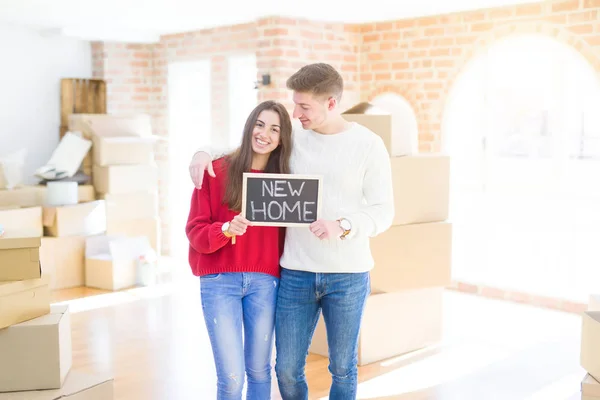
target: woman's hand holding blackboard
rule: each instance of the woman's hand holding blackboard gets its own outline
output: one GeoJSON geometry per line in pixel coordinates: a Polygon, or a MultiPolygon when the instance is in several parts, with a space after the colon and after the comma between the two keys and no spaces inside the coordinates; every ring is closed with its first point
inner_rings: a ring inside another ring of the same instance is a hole
{"type": "Polygon", "coordinates": [[[238,236],[245,234],[248,226],[251,226],[251,222],[249,221],[240,214],[237,214],[230,223],[228,231],[231,235],[238,236]]]}

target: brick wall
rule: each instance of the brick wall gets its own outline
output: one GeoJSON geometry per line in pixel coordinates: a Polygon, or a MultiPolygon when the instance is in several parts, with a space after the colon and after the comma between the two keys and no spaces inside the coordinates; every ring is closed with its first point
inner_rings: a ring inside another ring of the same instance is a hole
{"type": "Polygon", "coordinates": [[[598,13],[600,2],[591,0],[574,0],[523,5],[432,17],[375,24],[362,25],[363,43],[361,49],[361,92],[363,100],[370,100],[381,92],[392,91],[405,97],[412,105],[416,113],[419,127],[420,151],[437,151],[441,149],[441,127],[446,97],[456,77],[473,56],[483,51],[495,41],[503,37],[515,34],[538,34],[553,37],[576,48],[600,71],[598,47],[600,43],[600,26],[598,13]]]}
{"type": "MultiPolygon", "coordinates": [[[[93,44],[94,75],[107,79],[109,91],[109,112],[149,112],[154,118],[156,134],[167,136],[167,65],[172,62],[207,58],[211,60],[213,104],[212,113],[213,138],[216,143],[227,138],[228,121],[227,98],[227,56],[235,53],[256,52],[259,74],[271,73],[272,85],[259,88],[259,100],[278,99],[291,108],[290,96],[285,87],[286,78],[304,64],[317,61],[329,62],[342,72],[346,86],[342,107],[346,108],[360,101],[369,101],[382,92],[394,92],[407,99],[416,113],[419,130],[419,149],[425,152],[441,150],[441,128],[445,101],[455,79],[470,59],[498,39],[512,34],[531,33],[551,36],[574,47],[600,72],[600,2],[596,0],[568,0],[507,7],[415,19],[356,25],[319,23],[305,20],[274,17],[261,19],[253,23],[166,36],[156,45],[93,44]]],[[[169,250],[167,194],[168,149],[164,146],[158,152],[161,169],[161,216],[163,220],[163,249],[169,250]]]]}

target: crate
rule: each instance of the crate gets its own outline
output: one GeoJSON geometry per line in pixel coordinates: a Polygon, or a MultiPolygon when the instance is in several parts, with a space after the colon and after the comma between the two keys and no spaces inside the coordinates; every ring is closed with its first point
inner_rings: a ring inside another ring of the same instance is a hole
{"type": "Polygon", "coordinates": [[[61,80],[61,116],[60,137],[61,139],[68,130],[69,122],[69,115],[74,114],[84,113],[87,114],[106,114],[107,107],[106,100],[106,81],[99,79],[90,79],[66,78],[61,80]]]}

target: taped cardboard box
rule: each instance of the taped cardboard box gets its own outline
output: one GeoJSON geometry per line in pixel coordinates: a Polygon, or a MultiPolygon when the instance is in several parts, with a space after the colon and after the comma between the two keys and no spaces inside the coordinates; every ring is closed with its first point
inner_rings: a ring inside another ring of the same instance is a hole
{"type": "Polygon", "coordinates": [[[82,204],[54,207],[43,207],[43,223],[46,236],[56,237],[82,235],[86,236],[100,234],[106,232],[106,208],[104,200],[99,200],[82,204]]]}
{"type": "Polygon", "coordinates": [[[375,264],[370,273],[371,279],[372,291],[393,292],[401,290],[431,287],[444,287],[450,284],[451,278],[452,240],[452,225],[447,222],[430,223],[393,226],[383,233],[370,239],[370,245],[375,264]]]}
{"type": "Polygon", "coordinates": [[[5,232],[4,237],[39,237],[43,236],[42,214],[42,207],[27,207],[23,208],[17,207],[0,207],[0,223],[4,228],[5,232]]]}
{"type": "Polygon", "coordinates": [[[43,237],[41,241],[40,254],[41,265],[43,273],[49,276],[49,288],[53,290],[85,286],[85,247],[87,236],[68,236],[66,237],[43,237]]]}
{"type": "Polygon", "coordinates": [[[107,229],[114,224],[123,220],[142,219],[154,218],[158,216],[158,192],[139,192],[137,193],[107,194],[100,194],[99,198],[104,199],[106,203],[107,223],[107,229]]]}
{"type": "Polygon", "coordinates": [[[48,277],[44,276],[38,279],[8,282],[0,282],[0,329],[23,322],[48,314],[50,311],[50,291],[48,287],[48,277]]]}
{"type": "Polygon", "coordinates": [[[104,137],[93,135],[93,163],[99,166],[120,165],[149,164],[154,163],[154,145],[155,141],[151,138],[135,137],[104,137]]]}
{"type": "MultiPolygon", "coordinates": [[[[438,343],[442,336],[442,288],[427,288],[390,293],[372,293],[366,301],[359,337],[358,365],[362,366],[421,349],[438,343]]],[[[325,323],[321,314],[308,352],[328,357],[328,348],[325,323]]]]}
{"type": "Polygon", "coordinates": [[[596,380],[600,380],[600,311],[587,311],[582,314],[582,323],[580,363],[584,370],[596,380]]]}
{"type": "Polygon", "coordinates": [[[393,225],[398,225],[445,221],[448,217],[449,209],[450,160],[448,156],[436,154],[411,155],[411,156],[394,157],[390,159],[392,170],[395,212],[393,225]]]}
{"type": "Polygon", "coordinates": [[[71,370],[67,376],[61,389],[19,392],[0,393],[0,400],[114,400],[114,380],[111,375],[105,374],[91,374],[76,370],[71,370]]]}
{"type": "Polygon", "coordinates": [[[40,255],[41,237],[20,237],[14,238],[8,237],[4,237],[0,239],[0,282],[13,281],[19,281],[31,279],[39,279],[41,276],[40,263],[40,255]]]}
{"type": "Polygon", "coordinates": [[[49,314],[0,330],[0,384],[0,392],[25,391],[51,389],[57,389],[61,387],[72,365],[72,351],[70,315],[68,305],[52,305],[49,314]]]}
{"type": "Polygon", "coordinates": [[[590,375],[586,374],[581,384],[581,392],[584,400],[587,396],[592,399],[600,399],[600,383],[590,375]]]}
{"type": "Polygon", "coordinates": [[[124,165],[102,166],[94,165],[93,170],[94,182],[94,186],[97,193],[102,194],[110,193],[112,194],[156,191],[158,187],[158,167],[154,164],[146,165],[124,165]]]}

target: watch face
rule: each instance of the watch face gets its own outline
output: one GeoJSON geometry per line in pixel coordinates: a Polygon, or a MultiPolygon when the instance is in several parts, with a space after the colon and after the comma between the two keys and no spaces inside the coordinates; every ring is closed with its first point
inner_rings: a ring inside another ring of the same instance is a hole
{"type": "Polygon", "coordinates": [[[348,220],[342,219],[340,222],[340,226],[345,230],[349,230],[351,229],[351,225],[349,221],[348,220]]]}

